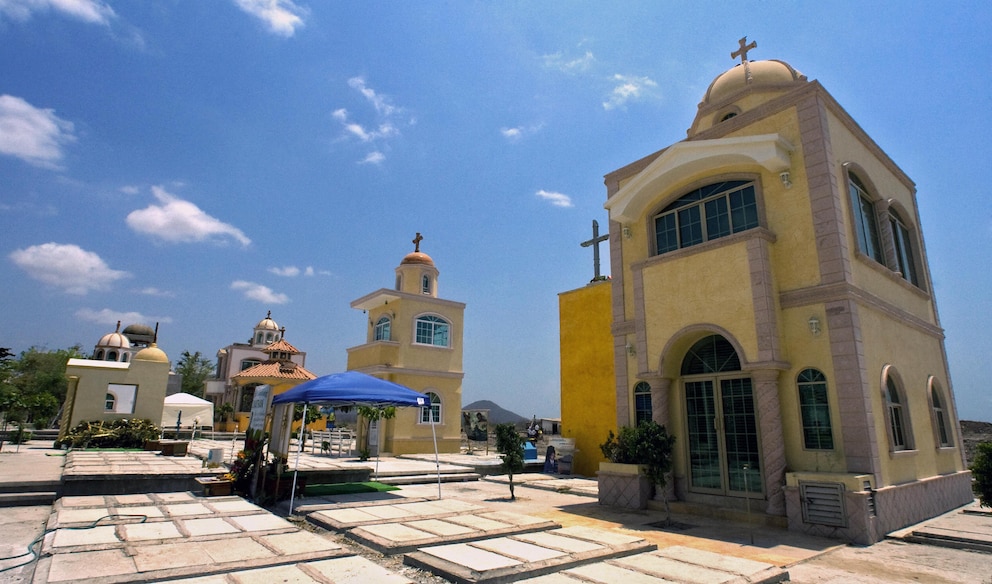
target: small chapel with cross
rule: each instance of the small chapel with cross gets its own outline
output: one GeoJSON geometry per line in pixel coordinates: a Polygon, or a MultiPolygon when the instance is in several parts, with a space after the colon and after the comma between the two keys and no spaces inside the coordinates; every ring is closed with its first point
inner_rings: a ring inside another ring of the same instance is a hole
{"type": "Polygon", "coordinates": [[[427,395],[430,403],[421,408],[400,408],[393,419],[379,421],[370,448],[394,454],[431,452],[434,448],[433,438],[436,431],[438,452],[458,453],[461,445],[461,412],[464,314],[465,304],[440,297],[438,283],[439,272],[432,257],[421,251],[421,245],[425,238],[418,231],[412,241],[415,249],[404,256],[395,271],[395,285],[391,288],[381,288],[353,301],[351,307],[362,311],[368,317],[364,342],[348,349],[347,368],[400,384],[427,395]]]}
{"type": "Polygon", "coordinates": [[[594,282],[559,294],[561,402],[564,436],[575,440],[573,471],[590,477],[599,472],[601,504],[632,504],[602,499],[612,471],[599,469],[600,445],[609,432],[653,420],[675,437],[670,481],[659,497],[682,502],[683,508],[747,510],[794,530],[870,546],[892,531],[950,511],[973,500],[932,280],[914,182],[823,86],[783,60],[753,60],[758,44],[743,37],[730,55],[733,65],[713,78],[694,113],[685,138],[605,174],[605,208],[609,216],[608,237],[593,223],[593,238],[580,244],[594,250],[594,282]],[[608,241],[611,279],[600,281],[598,243],[608,241]]]}

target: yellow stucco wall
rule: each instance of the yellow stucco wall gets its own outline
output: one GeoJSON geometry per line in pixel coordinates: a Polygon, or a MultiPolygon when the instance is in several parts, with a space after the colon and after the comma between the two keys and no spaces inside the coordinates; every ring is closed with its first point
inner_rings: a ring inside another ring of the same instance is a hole
{"type": "Polygon", "coordinates": [[[170,365],[168,361],[148,361],[135,359],[124,366],[99,361],[71,359],[66,368],[66,375],[70,382],[66,406],[67,419],[63,418],[62,430],[66,432],[82,421],[128,419],[134,418],[151,420],[157,427],[161,424],[164,399],[166,395],[170,365]],[[132,385],[137,386],[133,413],[105,413],[106,394],[109,384],[132,385]]]}
{"type": "Polygon", "coordinates": [[[610,430],[616,431],[616,398],[613,353],[613,337],[611,331],[611,282],[601,281],[559,295],[561,374],[561,411],[564,438],[573,438],[578,451],[573,460],[573,473],[586,476],[595,476],[599,463],[604,460],[599,448],[610,430]]]}

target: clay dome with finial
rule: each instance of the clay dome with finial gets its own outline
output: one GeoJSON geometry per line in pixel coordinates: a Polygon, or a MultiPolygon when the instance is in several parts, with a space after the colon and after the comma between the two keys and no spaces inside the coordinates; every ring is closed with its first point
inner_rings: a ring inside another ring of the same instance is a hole
{"type": "Polygon", "coordinates": [[[747,61],[734,67],[715,78],[711,83],[700,106],[718,106],[732,99],[740,93],[746,90],[788,90],[796,85],[806,82],[806,77],[786,62],[778,60],[765,60],[761,61],[747,61]]]}
{"type": "Polygon", "coordinates": [[[258,323],[255,328],[257,331],[258,329],[265,330],[279,330],[279,326],[275,321],[271,319],[271,311],[268,311],[266,317],[260,321],[258,323]]]}
{"type": "Polygon", "coordinates": [[[110,349],[131,349],[131,344],[128,338],[120,332],[120,321],[118,321],[116,329],[114,332],[103,335],[95,346],[99,349],[101,348],[110,349]]]}
{"type": "Polygon", "coordinates": [[[434,266],[433,258],[419,250],[420,242],[424,239],[418,231],[413,241],[415,244],[415,250],[405,256],[401,262],[401,265],[405,265],[416,264],[434,266]]]}

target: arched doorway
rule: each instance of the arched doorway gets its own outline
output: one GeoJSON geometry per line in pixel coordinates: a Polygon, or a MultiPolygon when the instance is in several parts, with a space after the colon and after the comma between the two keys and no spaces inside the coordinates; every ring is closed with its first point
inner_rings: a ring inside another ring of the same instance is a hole
{"type": "Polygon", "coordinates": [[[732,344],[720,335],[710,335],[693,344],[683,360],[681,371],[684,393],[687,429],[687,445],[689,457],[688,487],[690,492],[736,496],[761,495],[763,491],[761,472],[759,440],[751,378],[741,370],[740,359],[732,344]]]}

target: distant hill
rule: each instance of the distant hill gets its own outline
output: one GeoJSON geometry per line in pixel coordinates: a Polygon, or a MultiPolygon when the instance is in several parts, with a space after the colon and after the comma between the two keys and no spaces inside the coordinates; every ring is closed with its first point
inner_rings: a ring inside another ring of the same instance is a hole
{"type": "Polygon", "coordinates": [[[508,423],[519,424],[528,422],[530,419],[505,409],[491,401],[487,400],[481,400],[462,406],[462,410],[489,410],[489,423],[492,425],[504,423],[508,423]]]}

